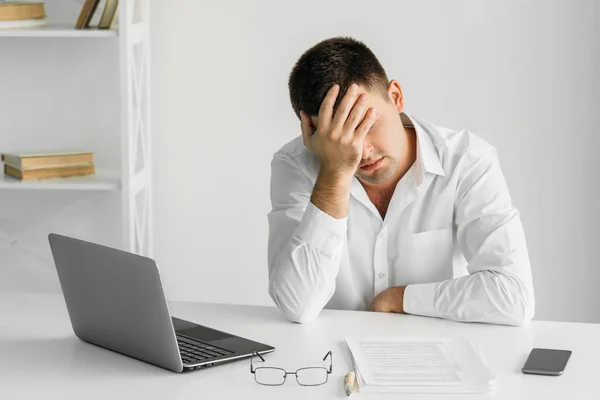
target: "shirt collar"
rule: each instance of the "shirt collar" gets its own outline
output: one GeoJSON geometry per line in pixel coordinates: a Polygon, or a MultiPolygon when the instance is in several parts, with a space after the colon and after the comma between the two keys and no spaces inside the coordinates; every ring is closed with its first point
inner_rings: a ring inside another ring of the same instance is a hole
{"type": "Polygon", "coordinates": [[[419,185],[423,181],[425,173],[430,173],[442,176],[446,176],[436,149],[428,133],[410,116],[405,112],[401,112],[400,115],[403,126],[407,128],[414,128],[417,136],[417,153],[416,172],[419,185]]]}

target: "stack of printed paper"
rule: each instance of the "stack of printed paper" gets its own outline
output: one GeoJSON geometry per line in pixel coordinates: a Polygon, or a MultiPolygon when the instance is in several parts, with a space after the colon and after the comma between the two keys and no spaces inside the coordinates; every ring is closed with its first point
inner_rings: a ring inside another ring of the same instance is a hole
{"type": "Polygon", "coordinates": [[[360,392],[384,393],[492,393],[494,376],[475,347],[468,340],[456,338],[422,338],[386,337],[388,338],[346,339],[352,355],[355,372],[360,392]]]}

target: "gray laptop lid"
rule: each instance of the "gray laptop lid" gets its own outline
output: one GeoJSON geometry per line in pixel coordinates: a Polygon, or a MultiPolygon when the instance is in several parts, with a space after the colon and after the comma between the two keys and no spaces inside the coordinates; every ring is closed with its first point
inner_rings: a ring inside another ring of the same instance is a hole
{"type": "Polygon", "coordinates": [[[75,335],[83,340],[120,353],[178,372],[182,371],[183,367],[172,322],[165,297],[157,265],[152,259],[77,239],[52,233],[49,236],[49,241],[66,304],[75,335]]]}

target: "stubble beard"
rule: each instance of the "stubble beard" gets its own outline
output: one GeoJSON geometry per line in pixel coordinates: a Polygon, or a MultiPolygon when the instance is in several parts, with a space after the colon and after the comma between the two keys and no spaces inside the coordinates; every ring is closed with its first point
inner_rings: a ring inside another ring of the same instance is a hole
{"type": "Polygon", "coordinates": [[[400,161],[386,156],[387,160],[384,159],[384,162],[389,160],[389,165],[384,169],[380,168],[367,175],[362,173],[359,167],[354,175],[359,179],[372,184],[379,184],[384,183],[391,179],[394,175],[397,170],[400,161]]]}

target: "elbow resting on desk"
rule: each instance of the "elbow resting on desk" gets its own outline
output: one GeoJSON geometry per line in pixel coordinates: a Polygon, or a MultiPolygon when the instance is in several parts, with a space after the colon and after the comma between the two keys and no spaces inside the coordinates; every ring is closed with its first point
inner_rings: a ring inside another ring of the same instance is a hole
{"type": "Polygon", "coordinates": [[[301,268],[289,268],[292,265],[286,264],[283,266],[288,268],[273,268],[269,280],[268,292],[278,309],[290,320],[297,323],[309,323],[316,319],[322,309],[332,296],[335,291],[335,277],[333,276],[325,282],[326,277],[308,273],[301,268]]]}
{"type": "Polygon", "coordinates": [[[534,304],[533,299],[531,299],[527,296],[523,297],[521,296],[518,301],[518,302],[513,305],[513,307],[507,310],[506,318],[498,323],[502,324],[516,326],[522,326],[531,321],[535,313],[534,308],[534,304]]]}
{"type": "Polygon", "coordinates": [[[516,326],[522,326],[533,318],[535,311],[535,303],[532,285],[527,284],[517,277],[512,275],[493,271],[481,271],[467,277],[457,279],[464,280],[461,295],[450,298],[451,286],[455,280],[443,282],[438,285],[435,306],[439,317],[466,322],[476,322],[516,326]]]}
{"type": "Polygon", "coordinates": [[[290,321],[301,324],[309,323],[316,319],[321,310],[320,308],[310,307],[306,304],[302,304],[292,297],[288,295],[279,295],[279,291],[274,286],[273,280],[269,284],[269,294],[277,307],[290,321]]]}
{"type": "Polygon", "coordinates": [[[522,326],[531,320],[535,313],[535,305],[533,289],[532,285],[528,285],[519,278],[508,274],[501,274],[493,272],[487,272],[486,277],[497,286],[500,300],[496,302],[500,316],[498,322],[500,324],[516,326],[522,326]]]}
{"type": "Polygon", "coordinates": [[[268,292],[274,302],[287,318],[294,322],[301,323],[307,323],[315,319],[333,295],[336,287],[335,280],[336,280],[341,250],[332,255],[315,249],[304,242],[293,237],[285,250],[276,256],[273,254],[269,269],[269,285],[268,292]]]}

